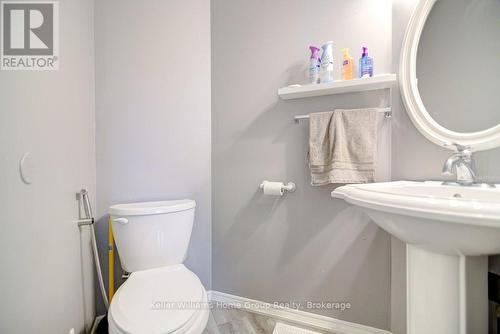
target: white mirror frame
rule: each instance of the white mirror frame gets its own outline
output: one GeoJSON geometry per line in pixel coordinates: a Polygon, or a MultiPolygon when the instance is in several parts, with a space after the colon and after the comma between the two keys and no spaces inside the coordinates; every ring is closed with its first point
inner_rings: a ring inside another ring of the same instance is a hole
{"type": "Polygon", "coordinates": [[[438,124],[429,114],[422,100],[418,89],[416,68],[418,48],[422,31],[429,14],[437,0],[421,0],[416,7],[408,25],[405,36],[402,49],[400,65],[400,87],[402,98],[408,114],[416,128],[429,140],[438,145],[454,150],[454,143],[470,147],[474,151],[479,151],[491,149],[500,146],[500,124],[486,130],[468,133],[455,132],[445,128],[438,124]]]}

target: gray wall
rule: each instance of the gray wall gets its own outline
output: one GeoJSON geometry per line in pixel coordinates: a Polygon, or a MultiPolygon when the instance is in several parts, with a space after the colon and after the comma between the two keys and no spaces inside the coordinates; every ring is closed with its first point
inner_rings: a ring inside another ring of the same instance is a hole
{"type": "MultiPolygon", "coordinates": [[[[197,200],[196,217],[186,265],[198,274],[206,288],[211,288],[211,159],[210,44],[210,12],[208,0],[152,0],[141,2],[126,0],[96,1],[96,65],[97,169],[99,230],[101,254],[106,255],[107,232],[106,213],[110,204],[137,201],[190,198],[197,200]]],[[[107,281],[107,270],[103,271],[107,281]]]]}
{"type": "MultiPolygon", "coordinates": [[[[398,93],[393,95],[393,106],[394,114],[392,122],[392,180],[445,180],[441,173],[442,165],[452,152],[440,147],[426,140],[413,125],[406,112],[401,100],[401,95],[398,93]]],[[[391,330],[396,334],[406,333],[406,311],[405,282],[406,278],[405,269],[405,248],[401,241],[393,238],[392,245],[392,282],[391,305],[391,330]]],[[[399,70],[400,51],[405,30],[414,7],[419,0],[393,0],[393,69],[396,74],[399,70]]],[[[488,182],[500,182],[500,149],[476,153],[476,158],[479,179],[488,182]]],[[[498,257],[492,257],[490,267],[494,270],[500,268],[498,257]]],[[[455,110],[446,109],[448,116],[455,116],[455,110]]]]}
{"type": "Polygon", "coordinates": [[[0,71],[0,186],[0,263],[2,267],[0,282],[0,332],[12,334],[20,333],[68,333],[72,327],[80,334],[90,327],[94,314],[93,269],[88,228],[77,228],[78,208],[75,193],[85,186],[93,196],[95,192],[95,142],[93,27],[93,0],[60,0],[60,69],[56,71],[0,71]],[[25,152],[31,152],[34,164],[33,184],[27,185],[22,182],[19,173],[19,160],[25,152]]]}
{"type": "Polygon", "coordinates": [[[500,85],[500,61],[489,61],[490,55],[500,55],[500,0],[439,0],[434,6],[424,27],[418,49],[417,68],[418,85],[421,97],[431,116],[441,125],[451,130],[467,132],[485,130],[500,123],[500,95],[497,90],[500,85]]]}
{"type": "MultiPolygon", "coordinates": [[[[329,197],[331,187],[311,188],[305,158],[307,147],[307,124],[294,125],[292,115],[343,107],[363,107],[383,104],[386,94],[379,92],[289,101],[279,101],[275,91],[281,86],[304,81],[308,46],[333,39],[339,60],[341,47],[348,46],[357,60],[360,45],[368,44],[376,63],[376,73],[397,72],[402,38],[415,0],[374,1],[280,0],[276,1],[212,0],[212,147],[210,143],[210,74],[208,1],[187,2],[150,0],[138,7],[130,1],[98,1],[96,13],[97,81],[98,213],[103,217],[109,204],[117,202],[193,196],[200,204],[188,263],[202,278],[207,288],[266,301],[350,301],[354,308],[345,312],[316,311],[337,318],[405,333],[404,245],[379,229],[357,210],[329,197]],[[262,197],[256,188],[263,179],[294,181],[298,186],[297,192],[281,199],[262,197]],[[212,248],[210,244],[210,190],[212,194],[212,248]],[[210,146],[212,150],[212,190],[210,186],[210,146]]],[[[406,179],[417,180],[440,179],[441,165],[450,153],[426,141],[412,126],[396,89],[393,96],[392,145],[392,164],[383,167],[386,174],[392,171],[393,180],[406,179]]],[[[500,180],[498,166],[500,150],[477,153],[480,177],[485,180],[500,180]]],[[[99,226],[105,255],[105,222],[101,220],[99,226]]]]}
{"type": "Polygon", "coordinates": [[[350,47],[353,58],[359,58],[361,46],[367,44],[376,62],[376,73],[387,73],[392,71],[391,38],[391,1],[280,0],[276,1],[212,0],[212,135],[213,179],[213,286],[215,290],[265,301],[350,301],[353,309],[346,311],[318,310],[313,312],[385,329],[390,327],[390,237],[368,220],[365,215],[341,201],[330,198],[331,187],[312,188],[306,161],[308,130],[307,123],[296,125],[292,122],[293,115],[328,110],[337,107],[369,107],[384,104],[385,91],[363,94],[353,94],[289,101],[281,101],[277,95],[277,88],[303,80],[303,71],[308,59],[308,45],[334,40],[337,62],[344,46],[350,47]],[[298,191],[283,198],[263,197],[257,188],[263,179],[297,182],[298,191]]]}
{"type": "MultiPolygon", "coordinates": [[[[394,237],[391,237],[391,310],[390,314],[391,322],[391,331],[395,334],[406,334],[406,244],[394,237]]],[[[412,132],[408,133],[413,136],[412,140],[417,140],[421,143],[426,140],[418,134],[412,124],[405,123],[406,127],[401,126],[403,120],[409,120],[402,102],[398,88],[393,92],[392,101],[393,117],[391,121],[392,129],[392,176],[392,180],[399,180],[393,176],[399,172],[399,163],[403,163],[395,152],[399,152],[401,148],[399,143],[401,138],[405,138],[405,132],[411,127],[412,132]]],[[[419,0],[393,0],[392,33],[392,72],[398,74],[401,49],[407,25],[409,21],[414,8],[419,0]]],[[[428,161],[422,158],[421,161],[428,161]]]]}
{"type": "MultiPolygon", "coordinates": [[[[450,151],[433,144],[425,139],[413,125],[401,104],[399,94],[396,95],[394,103],[399,104],[395,108],[400,108],[401,112],[396,112],[393,121],[393,138],[392,153],[393,157],[392,171],[394,180],[442,180],[441,171],[444,161],[450,156],[450,151]]],[[[396,52],[396,46],[401,46],[404,31],[408,22],[409,16],[417,0],[394,0],[395,8],[399,11],[397,17],[395,14],[393,25],[393,42],[395,54],[394,63],[396,70],[399,63],[399,52],[396,52]]],[[[488,182],[500,182],[500,149],[490,150],[491,151],[480,152],[476,154],[476,159],[479,179],[488,182]]],[[[453,109],[447,109],[447,112],[453,115],[457,112],[453,109]]],[[[481,113],[472,111],[477,117],[481,117],[481,113]]]]}

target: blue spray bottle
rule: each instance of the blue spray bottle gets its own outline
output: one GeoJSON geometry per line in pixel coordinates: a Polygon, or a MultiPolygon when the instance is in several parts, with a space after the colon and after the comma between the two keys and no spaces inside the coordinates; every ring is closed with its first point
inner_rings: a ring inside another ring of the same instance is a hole
{"type": "Polygon", "coordinates": [[[374,68],[373,58],[368,56],[368,52],[367,47],[363,47],[362,50],[362,56],[359,61],[359,78],[372,77],[374,72],[373,70],[374,68]]]}

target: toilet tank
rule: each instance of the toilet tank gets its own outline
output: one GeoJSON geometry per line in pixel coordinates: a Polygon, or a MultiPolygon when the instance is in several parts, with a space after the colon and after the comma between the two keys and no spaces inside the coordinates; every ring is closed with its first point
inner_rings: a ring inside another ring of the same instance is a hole
{"type": "Polygon", "coordinates": [[[194,200],[180,200],[134,203],[113,205],[109,208],[115,241],[122,267],[125,271],[130,272],[183,263],[185,259],[190,240],[193,225],[195,208],[196,204],[194,200]]]}

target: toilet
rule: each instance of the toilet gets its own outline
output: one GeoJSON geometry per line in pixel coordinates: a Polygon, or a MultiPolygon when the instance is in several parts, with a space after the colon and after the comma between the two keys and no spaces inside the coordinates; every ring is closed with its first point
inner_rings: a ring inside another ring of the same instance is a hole
{"type": "Polygon", "coordinates": [[[109,334],[198,334],[202,333],[208,321],[209,313],[207,294],[199,278],[183,265],[190,240],[196,204],[194,200],[181,200],[120,204],[111,206],[109,210],[116,244],[123,270],[131,273],[129,277],[116,292],[111,302],[108,314],[109,334]]]}

